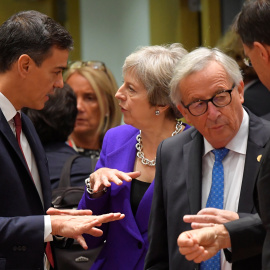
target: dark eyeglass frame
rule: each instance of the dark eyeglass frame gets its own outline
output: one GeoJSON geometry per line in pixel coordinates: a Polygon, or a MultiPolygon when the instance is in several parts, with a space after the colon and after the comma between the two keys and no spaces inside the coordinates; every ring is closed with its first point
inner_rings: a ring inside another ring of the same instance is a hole
{"type": "Polygon", "coordinates": [[[208,109],[208,103],[211,102],[212,102],[213,105],[219,108],[225,107],[231,103],[232,99],[231,93],[235,87],[237,85],[233,84],[232,88],[228,90],[223,90],[215,94],[212,98],[205,100],[197,100],[186,105],[181,101],[182,105],[189,111],[191,115],[195,116],[199,116],[204,114],[208,109]],[[204,102],[206,104],[205,111],[199,114],[194,114],[191,112],[189,107],[193,104],[199,102],[204,102]],[[216,96],[221,94],[224,93],[229,93],[230,97],[230,101],[225,105],[220,106],[220,105],[215,104],[215,100],[216,96]]]}
{"type": "Polygon", "coordinates": [[[243,57],[243,61],[246,66],[251,67],[252,67],[252,63],[249,57],[245,57],[244,59],[243,57]]]}

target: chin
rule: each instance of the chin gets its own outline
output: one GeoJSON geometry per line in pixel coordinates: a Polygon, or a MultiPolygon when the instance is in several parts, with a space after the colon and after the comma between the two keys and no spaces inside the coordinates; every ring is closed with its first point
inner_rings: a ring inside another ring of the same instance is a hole
{"type": "Polygon", "coordinates": [[[42,110],[44,108],[45,104],[46,103],[41,103],[43,104],[35,104],[27,106],[27,104],[25,107],[36,110],[42,110]]]}

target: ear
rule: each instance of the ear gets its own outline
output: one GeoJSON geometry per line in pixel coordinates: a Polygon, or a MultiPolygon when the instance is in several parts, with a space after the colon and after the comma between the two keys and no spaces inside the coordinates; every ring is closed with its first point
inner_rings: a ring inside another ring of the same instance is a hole
{"type": "Polygon", "coordinates": [[[181,113],[187,122],[192,125],[192,121],[191,121],[189,113],[186,112],[189,111],[185,108],[184,107],[180,102],[177,106],[177,108],[181,113]]]}
{"type": "Polygon", "coordinates": [[[262,44],[263,43],[258,42],[254,42],[253,44],[255,48],[258,52],[258,56],[260,56],[262,60],[266,62],[267,64],[270,60],[269,47],[262,44]]]}
{"type": "Polygon", "coordinates": [[[18,72],[22,77],[26,77],[29,72],[29,69],[32,62],[32,59],[26,54],[24,54],[20,56],[17,62],[18,72]]]}
{"type": "Polygon", "coordinates": [[[238,91],[241,103],[243,104],[244,100],[244,83],[242,80],[237,86],[237,91],[238,91]]]}
{"type": "Polygon", "coordinates": [[[167,105],[163,105],[165,106],[160,105],[159,106],[155,106],[155,110],[157,110],[161,113],[163,113],[171,106],[167,105]]]}

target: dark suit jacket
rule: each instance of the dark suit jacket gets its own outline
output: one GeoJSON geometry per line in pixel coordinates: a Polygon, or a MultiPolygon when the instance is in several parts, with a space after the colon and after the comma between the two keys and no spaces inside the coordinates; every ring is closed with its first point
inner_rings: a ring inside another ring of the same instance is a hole
{"type": "Polygon", "coordinates": [[[262,84],[260,80],[257,80],[247,88],[244,93],[244,101],[243,105],[256,115],[264,118],[268,120],[270,120],[270,105],[269,107],[270,101],[270,93],[268,89],[262,84]]]}
{"type": "Polygon", "coordinates": [[[44,245],[44,218],[45,210],[49,208],[51,204],[51,191],[48,172],[46,156],[37,134],[30,120],[22,113],[22,125],[23,131],[30,145],[36,161],[42,188],[44,202],[43,206],[38,193],[30,175],[28,168],[15,137],[1,110],[0,111],[0,206],[0,269],[43,269],[44,245]]]}
{"type": "MultiPolygon", "coordinates": [[[[181,269],[189,270],[194,269],[199,269],[199,265],[186,260],[179,252],[177,244],[177,239],[180,233],[187,230],[191,230],[191,225],[183,222],[183,216],[187,214],[196,214],[201,208],[201,191],[203,143],[203,137],[194,127],[174,137],[167,139],[160,144],[157,154],[156,177],[153,201],[151,211],[149,226],[149,250],[146,257],[145,265],[145,269],[168,269],[172,270],[181,269]]],[[[259,164],[257,160],[258,155],[262,154],[265,146],[270,136],[270,122],[257,117],[248,111],[250,117],[248,145],[242,185],[239,202],[238,213],[246,213],[239,215],[251,216],[251,220],[255,219],[253,213],[256,213],[253,196],[255,186],[256,174],[259,164]]],[[[233,265],[233,269],[260,269],[260,265],[261,255],[246,260],[242,260],[233,265]]],[[[232,240],[232,250],[236,252],[241,244],[232,240]]],[[[233,262],[239,259],[233,257],[233,262]]]]}
{"type": "Polygon", "coordinates": [[[267,232],[263,248],[263,256],[262,260],[263,264],[263,269],[270,269],[270,191],[270,141],[269,141],[266,147],[265,154],[262,159],[262,160],[258,175],[258,180],[257,184],[259,201],[259,212],[263,223],[267,231],[267,232]]]}

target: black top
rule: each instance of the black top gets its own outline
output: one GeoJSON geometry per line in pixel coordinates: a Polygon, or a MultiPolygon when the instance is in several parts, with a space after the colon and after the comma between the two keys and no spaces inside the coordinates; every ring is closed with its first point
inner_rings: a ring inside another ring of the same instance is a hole
{"type": "Polygon", "coordinates": [[[132,211],[134,216],[135,216],[140,202],[146,191],[150,185],[151,183],[144,182],[136,179],[132,179],[131,188],[131,194],[130,199],[132,211]]]}
{"type": "Polygon", "coordinates": [[[83,156],[90,157],[88,158],[95,159],[99,159],[100,155],[100,150],[96,150],[90,149],[81,148],[77,147],[78,153],[79,154],[83,156]]]}

